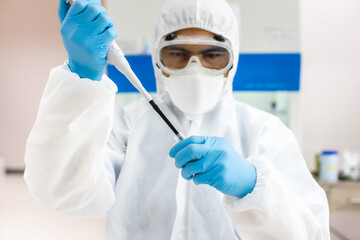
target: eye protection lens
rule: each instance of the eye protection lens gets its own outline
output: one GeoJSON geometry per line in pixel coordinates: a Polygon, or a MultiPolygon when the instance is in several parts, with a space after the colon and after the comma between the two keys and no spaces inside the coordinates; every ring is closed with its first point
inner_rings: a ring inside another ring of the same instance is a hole
{"type": "Polygon", "coordinates": [[[194,56],[198,57],[202,66],[211,69],[221,70],[225,68],[229,63],[230,59],[230,55],[229,51],[225,48],[218,46],[211,45],[189,44],[178,44],[165,47],[160,50],[160,60],[163,65],[167,68],[173,70],[177,70],[184,69],[188,64],[191,57],[194,56]]]}
{"type": "Polygon", "coordinates": [[[176,38],[170,40],[164,37],[161,41],[156,56],[156,62],[160,69],[169,74],[180,74],[181,72],[186,70],[189,65],[189,61],[194,61],[194,59],[198,59],[199,64],[208,69],[214,74],[222,74],[228,71],[231,67],[233,63],[233,59],[230,42],[225,39],[218,41],[212,37],[199,37],[179,36],[175,36],[176,38]]]}

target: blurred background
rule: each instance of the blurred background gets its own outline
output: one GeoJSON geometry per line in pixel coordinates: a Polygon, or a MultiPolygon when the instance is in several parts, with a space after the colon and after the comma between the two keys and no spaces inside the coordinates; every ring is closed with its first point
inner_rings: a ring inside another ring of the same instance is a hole
{"type": "MultiPolygon", "coordinates": [[[[360,239],[360,208],[359,154],[360,148],[360,1],[356,0],[228,0],[239,19],[241,48],[239,70],[234,82],[235,98],[276,115],[294,132],[308,166],[327,193],[330,206],[332,239],[360,239]]],[[[105,219],[83,219],[58,216],[39,206],[31,197],[23,181],[25,142],[36,118],[38,106],[51,68],[58,66],[68,58],[61,39],[57,10],[58,0],[22,1],[17,0],[9,1],[0,0],[1,51],[0,62],[0,239],[102,239],[105,219]]],[[[119,31],[118,43],[127,55],[136,73],[142,74],[145,87],[151,91],[156,90],[151,67],[141,73],[136,70],[141,64],[150,63],[154,27],[158,11],[165,0],[108,0],[103,2],[119,31]]],[[[126,87],[121,76],[109,65],[108,74],[120,86],[116,101],[118,105],[124,105],[140,97],[131,87],[126,87]]]]}

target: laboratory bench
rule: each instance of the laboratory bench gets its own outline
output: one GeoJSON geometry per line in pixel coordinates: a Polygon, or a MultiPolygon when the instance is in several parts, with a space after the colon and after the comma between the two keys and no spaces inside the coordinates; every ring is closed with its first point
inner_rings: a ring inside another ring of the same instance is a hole
{"type": "Polygon", "coordinates": [[[347,212],[356,214],[360,214],[360,181],[339,181],[334,183],[322,182],[318,182],[325,191],[328,199],[329,204],[330,212],[347,212]]]}
{"type": "Polygon", "coordinates": [[[327,197],[329,205],[330,213],[330,222],[331,240],[360,240],[360,181],[339,181],[334,183],[324,182],[319,182],[320,186],[325,190],[327,197]]]}

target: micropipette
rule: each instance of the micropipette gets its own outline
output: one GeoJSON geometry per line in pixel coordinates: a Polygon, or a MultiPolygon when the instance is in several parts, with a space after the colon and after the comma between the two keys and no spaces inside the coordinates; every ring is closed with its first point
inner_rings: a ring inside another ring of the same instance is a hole
{"type": "MultiPolygon", "coordinates": [[[[131,83],[149,103],[171,129],[180,141],[184,139],[184,138],[181,134],[172,124],[158,106],[154,101],[151,96],[146,90],[143,86],[138,78],[132,70],[128,62],[125,57],[125,55],[114,40],[110,43],[107,54],[107,62],[115,66],[131,83]]],[[[67,0],[68,4],[72,5],[75,0],[67,0]]]]}

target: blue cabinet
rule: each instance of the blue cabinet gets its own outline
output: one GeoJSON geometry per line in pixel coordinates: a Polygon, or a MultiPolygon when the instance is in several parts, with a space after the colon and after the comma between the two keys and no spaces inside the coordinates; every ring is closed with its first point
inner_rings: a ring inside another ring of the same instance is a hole
{"type": "MultiPolygon", "coordinates": [[[[297,53],[275,54],[255,54],[243,53],[239,55],[238,69],[234,79],[233,87],[234,91],[299,91],[300,87],[301,54],[297,53]]],[[[135,73],[138,77],[148,92],[155,92],[156,88],[154,72],[150,55],[128,55],[126,57],[135,73]]],[[[125,77],[112,65],[108,65],[108,75],[117,85],[120,92],[138,92],[125,77]]]]}

